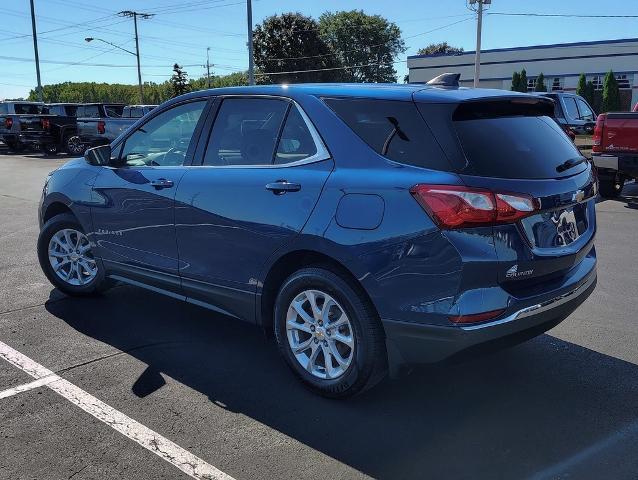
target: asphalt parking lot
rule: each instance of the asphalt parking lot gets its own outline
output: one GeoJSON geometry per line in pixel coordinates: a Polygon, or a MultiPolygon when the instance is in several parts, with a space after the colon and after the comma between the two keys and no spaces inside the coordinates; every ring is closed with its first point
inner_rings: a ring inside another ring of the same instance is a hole
{"type": "Polygon", "coordinates": [[[19,387],[35,380],[23,370],[0,357],[0,479],[162,479],[195,478],[278,479],[321,478],[515,478],[634,479],[638,477],[638,270],[635,247],[638,236],[638,185],[626,185],[622,198],[598,203],[599,282],[596,291],[575,313],[552,331],[520,346],[461,363],[427,366],[400,380],[389,381],[350,401],[330,401],[313,395],[300,386],[279,359],[274,345],[258,330],[202,309],[129,286],[116,287],[100,297],[71,300],[52,288],[41,272],[36,258],[37,204],[45,174],[64,162],[66,157],[44,158],[39,154],[12,155],[0,150],[0,353],[9,347],[60,377],[56,382],[19,392],[19,387]],[[182,461],[156,446],[166,440],[174,443],[181,455],[191,455],[201,462],[198,472],[189,457],[182,461]],[[103,403],[133,423],[124,423],[90,413],[103,403]],[[65,395],[52,386],[67,381],[82,394],[65,395]],[[151,436],[147,443],[131,439],[142,429],[151,436]]]}

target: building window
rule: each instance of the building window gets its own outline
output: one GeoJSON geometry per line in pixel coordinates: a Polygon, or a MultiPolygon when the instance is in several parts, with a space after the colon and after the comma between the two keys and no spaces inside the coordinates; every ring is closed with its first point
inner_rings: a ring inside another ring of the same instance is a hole
{"type": "Polygon", "coordinates": [[[536,84],[537,80],[536,78],[529,78],[528,81],[527,90],[528,92],[532,92],[535,91],[536,84]]]}
{"type": "MultiPolygon", "coordinates": [[[[620,89],[631,89],[630,81],[627,74],[616,74],[615,77],[617,81],[618,85],[620,89]]],[[[595,89],[600,91],[603,90],[604,84],[604,75],[597,75],[593,76],[591,80],[594,85],[595,89]]]]}
{"type": "Polygon", "coordinates": [[[555,77],[552,82],[551,89],[551,91],[562,91],[564,87],[564,79],[561,77],[555,77]]]}
{"type": "Polygon", "coordinates": [[[626,74],[617,74],[616,77],[617,82],[620,89],[630,89],[631,87],[628,77],[626,74]]]}

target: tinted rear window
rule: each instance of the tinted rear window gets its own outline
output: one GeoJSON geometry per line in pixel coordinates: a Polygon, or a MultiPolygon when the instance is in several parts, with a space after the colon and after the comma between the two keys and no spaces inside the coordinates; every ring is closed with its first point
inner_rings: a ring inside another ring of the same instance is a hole
{"type": "Polygon", "coordinates": [[[362,99],[324,98],[325,103],[365,142],[377,153],[397,162],[431,169],[449,171],[451,170],[450,164],[420,114],[414,102],[362,99]]]}
{"type": "Polygon", "coordinates": [[[14,106],[15,114],[38,114],[42,112],[43,106],[35,104],[20,104],[16,103],[14,106]]]}
{"type": "Polygon", "coordinates": [[[471,171],[476,175],[505,178],[533,179],[554,178],[573,175],[587,167],[585,163],[562,172],[557,171],[557,167],[568,160],[580,158],[581,154],[554,119],[549,116],[540,114],[545,113],[542,108],[517,106],[510,108],[490,108],[488,112],[476,113],[465,105],[463,111],[454,113],[453,124],[471,171]]]}

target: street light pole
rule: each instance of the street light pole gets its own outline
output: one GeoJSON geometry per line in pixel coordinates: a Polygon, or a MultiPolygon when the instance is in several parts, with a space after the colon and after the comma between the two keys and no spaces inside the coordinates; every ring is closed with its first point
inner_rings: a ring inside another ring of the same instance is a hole
{"type": "Polygon", "coordinates": [[[139,16],[144,19],[150,18],[154,15],[150,14],[133,11],[126,10],[128,11],[122,11],[118,13],[119,16],[132,17],[134,21],[135,39],[136,50],[137,64],[138,82],[139,92],[139,100],[140,104],[144,104],[143,95],[143,87],[141,75],[140,55],[139,48],[139,41],[137,21],[137,17],[139,16]]]}
{"type": "Polygon", "coordinates": [[[255,85],[254,70],[253,47],[253,38],[252,15],[252,0],[247,0],[247,26],[248,40],[249,66],[249,85],[255,85]]]}
{"type": "Polygon", "coordinates": [[[207,61],[206,65],[207,69],[207,88],[209,88],[211,87],[210,76],[210,66],[209,55],[210,47],[207,47],[207,61]]]}
{"type": "Polygon", "coordinates": [[[482,26],[483,9],[484,5],[491,4],[491,0],[469,0],[470,6],[471,9],[477,12],[477,26],[476,49],[475,54],[474,77],[473,84],[474,88],[478,88],[480,79],[480,64],[481,48],[482,26]],[[477,3],[479,7],[474,7],[477,3]]]}
{"type": "Polygon", "coordinates": [[[43,91],[41,83],[41,79],[39,62],[39,58],[37,38],[37,33],[35,15],[34,4],[34,0],[30,0],[30,4],[32,27],[33,39],[35,59],[37,82],[37,89],[38,99],[41,103],[44,100],[43,95],[43,91]]]}

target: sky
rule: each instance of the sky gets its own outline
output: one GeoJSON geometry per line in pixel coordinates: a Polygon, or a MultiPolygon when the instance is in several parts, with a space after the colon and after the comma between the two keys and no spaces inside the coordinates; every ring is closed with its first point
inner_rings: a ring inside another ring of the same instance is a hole
{"type": "MultiPolygon", "coordinates": [[[[151,19],[138,19],[143,80],[161,82],[169,78],[174,62],[181,63],[192,78],[205,75],[206,48],[210,46],[210,59],[215,74],[225,74],[246,69],[248,64],[246,42],[246,1],[240,0],[35,0],[42,82],[46,84],[73,81],[113,82],[135,84],[137,80],[135,57],[100,41],[84,42],[85,37],[100,38],[128,50],[135,50],[133,19],[116,16],[120,10],[133,10],[155,14],[151,19]]],[[[638,15],[638,0],[533,0],[494,0],[484,19],[482,49],[638,37],[638,18],[558,18],[496,15],[496,13],[520,13],[638,15]]],[[[369,14],[382,15],[399,26],[408,49],[395,63],[400,81],[407,72],[405,58],[427,44],[444,41],[467,50],[475,50],[476,19],[462,0],[253,0],[253,23],[257,24],[270,15],[296,11],[317,18],[325,11],[360,9],[369,14]]],[[[29,4],[29,0],[4,0],[0,13],[0,99],[26,97],[36,82],[29,4]]]]}

